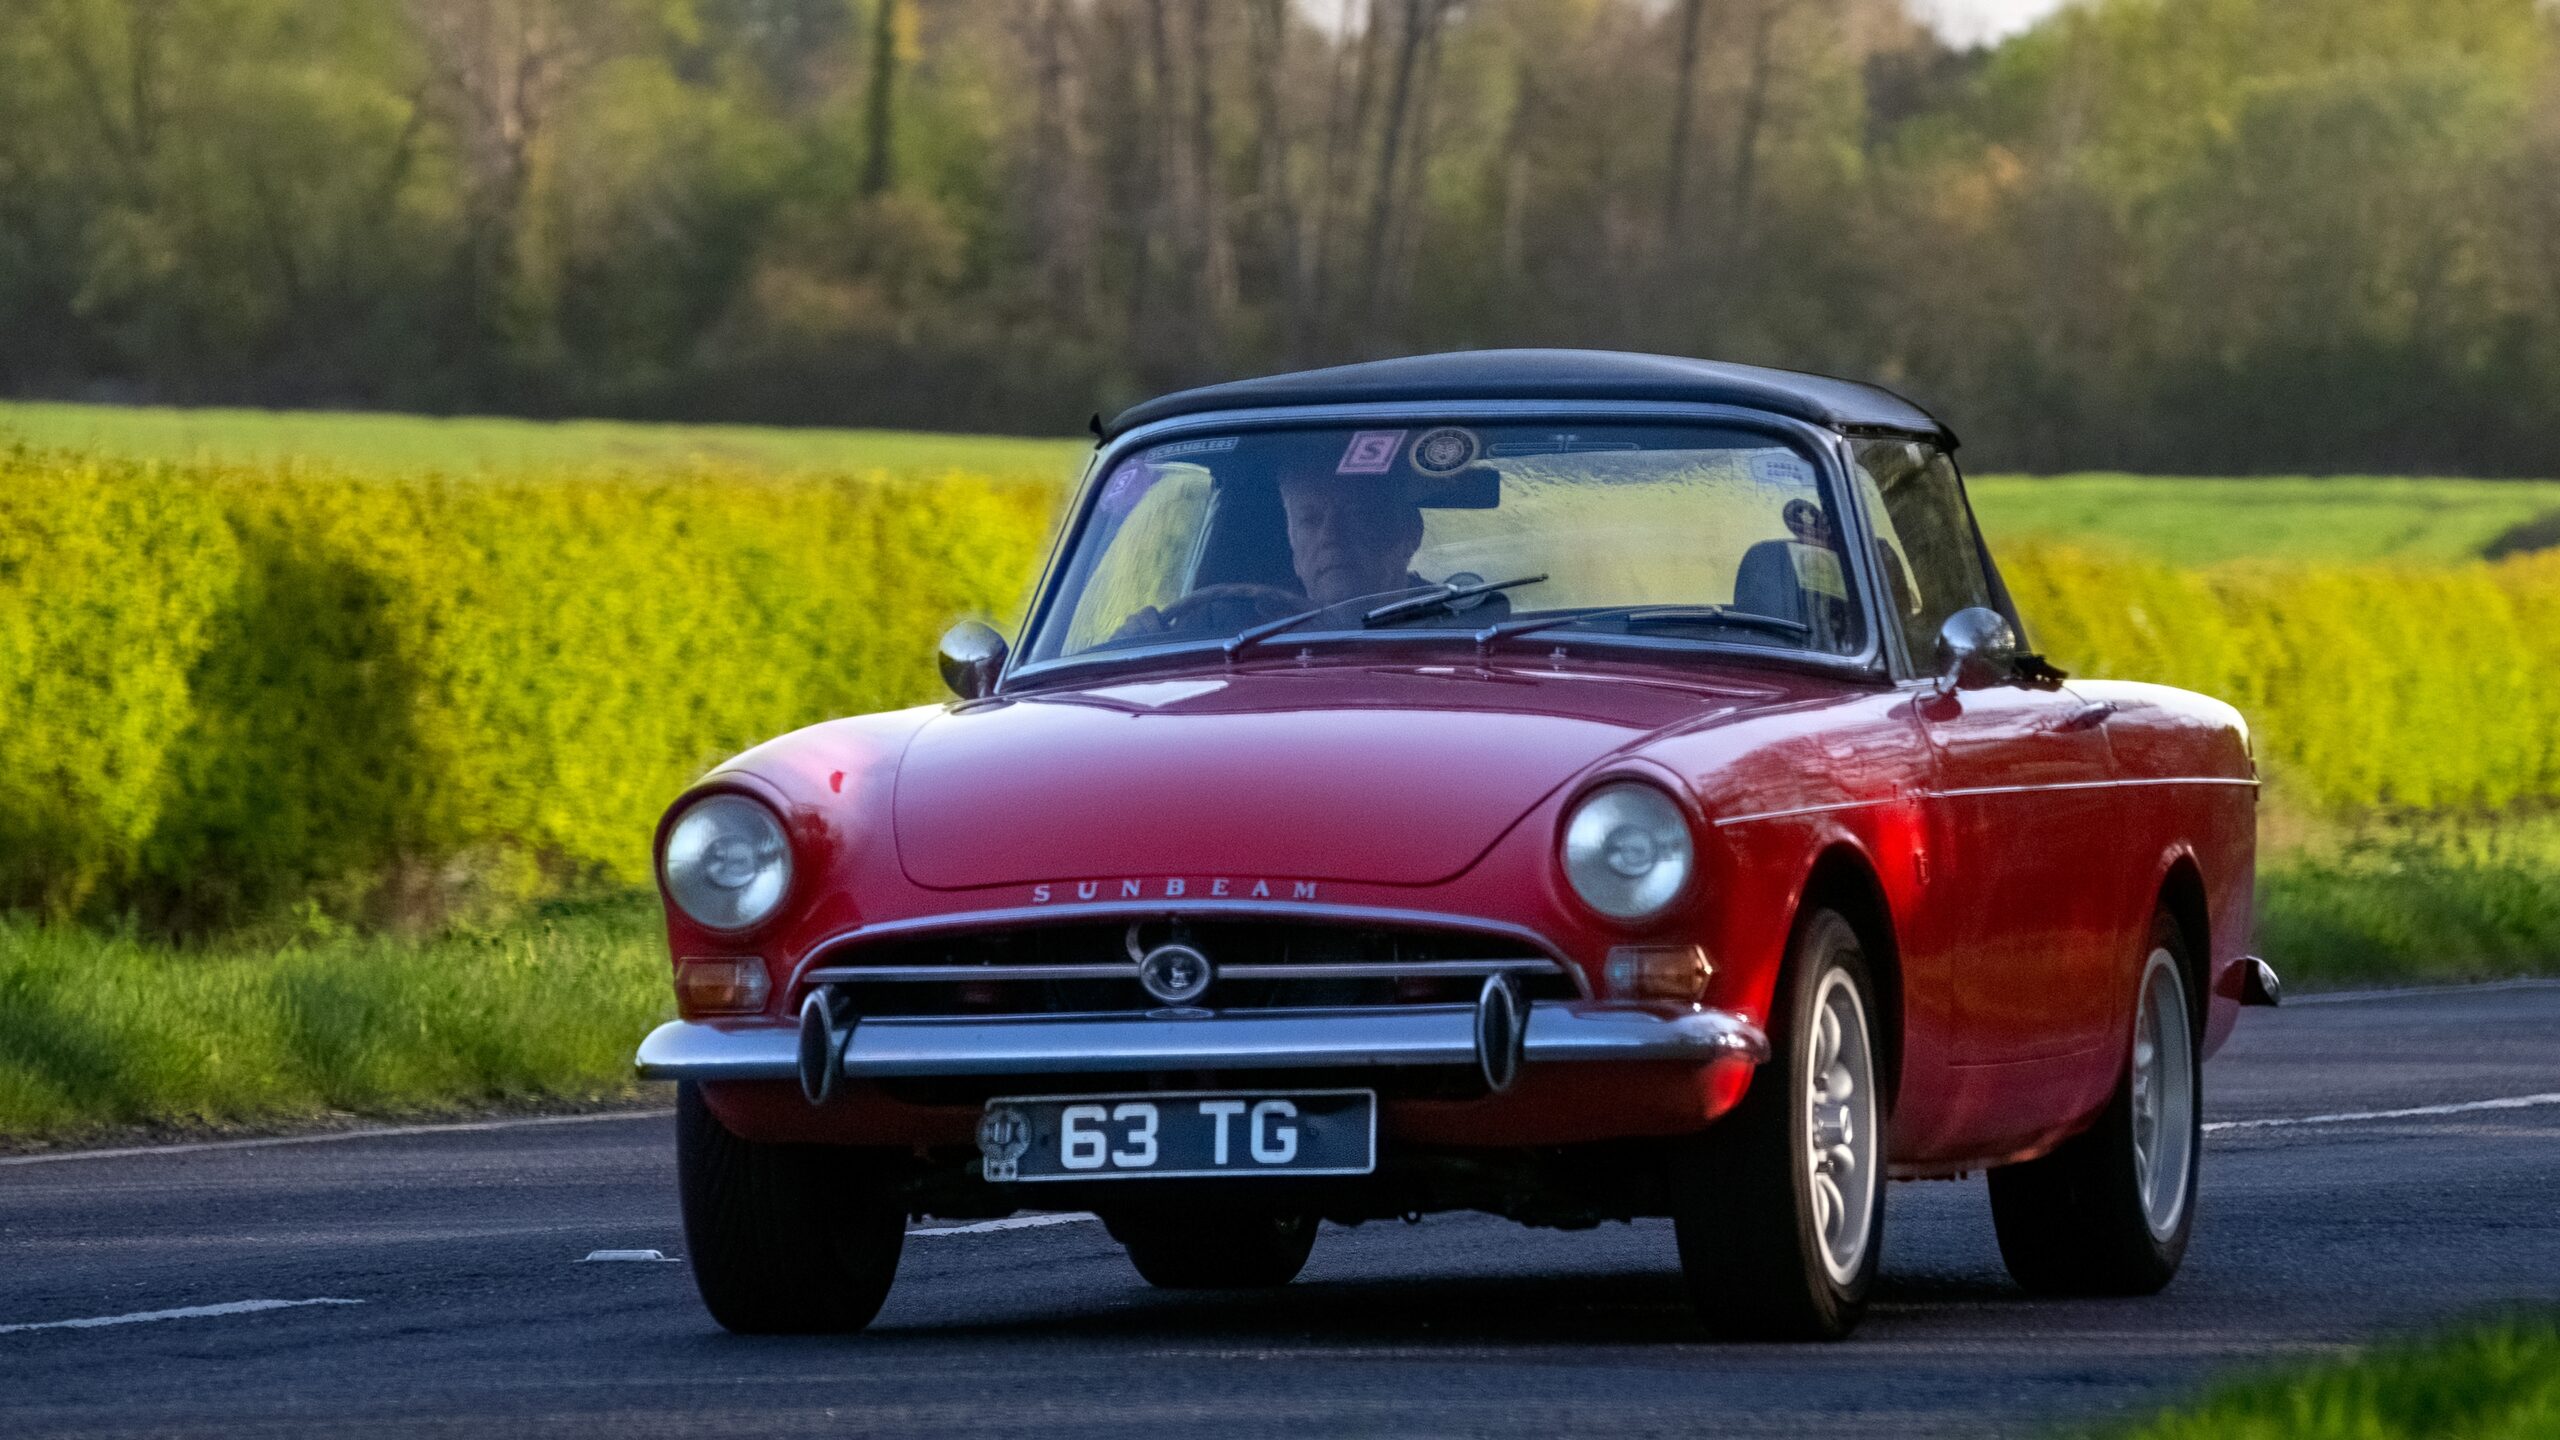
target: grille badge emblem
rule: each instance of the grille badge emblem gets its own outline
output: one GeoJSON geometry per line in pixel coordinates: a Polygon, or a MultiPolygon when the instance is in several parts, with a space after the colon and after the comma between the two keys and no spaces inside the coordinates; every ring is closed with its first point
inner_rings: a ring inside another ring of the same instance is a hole
{"type": "Polygon", "coordinates": [[[1137,978],[1150,995],[1167,1005],[1184,1006],[1200,998],[1209,988],[1215,977],[1214,966],[1205,954],[1189,945],[1176,942],[1160,945],[1146,952],[1138,961],[1137,978]]]}

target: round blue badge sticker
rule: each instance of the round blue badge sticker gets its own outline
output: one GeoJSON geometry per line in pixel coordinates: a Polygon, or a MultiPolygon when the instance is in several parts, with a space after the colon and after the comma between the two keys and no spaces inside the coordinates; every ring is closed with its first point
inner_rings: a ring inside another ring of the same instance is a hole
{"type": "Polygon", "coordinates": [[[1438,478],[1454,475],[1474,462],[1481,452],[1481,444],[1473,432],[1460,427],[1444,426],[1427,431],[1414,442],[1410,454],[1410,462],[1414,470],[1423,475],[1438,478]]]}

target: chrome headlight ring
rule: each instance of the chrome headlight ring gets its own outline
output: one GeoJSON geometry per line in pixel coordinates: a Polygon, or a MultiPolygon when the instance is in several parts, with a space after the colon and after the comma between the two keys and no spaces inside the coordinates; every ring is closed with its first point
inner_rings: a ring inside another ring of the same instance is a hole
{"type": "Polygon", "coordinates": [[[1612,919],[1633,924],[1664,915],[1686,893],[1697,867],[1696,846],[1689,820],[1678,804],[1658,786],[1635,780],[1616,780],[1599,785],[1578,799],[1565,824],[1559,859],[1569,885],[1586,905],[1612,919]]]}
{"type": "Polygon", "coordinates": [[[659,867],[668,896],[687,917],[713,931],[745,930],[772,916],[790,890],[793,866],[789,842],[782,823],[768,807],[741,794],[714,793],[688,805],[668,829],[659,867]]]}

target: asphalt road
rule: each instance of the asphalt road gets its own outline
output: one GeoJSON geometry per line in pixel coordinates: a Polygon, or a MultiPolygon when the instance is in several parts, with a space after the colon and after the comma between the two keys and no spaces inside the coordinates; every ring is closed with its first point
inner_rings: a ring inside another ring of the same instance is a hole
{"type": "Polygon", "coordinates": [[[671,1122],[656,1117],[0,1165],[0,1433],[654,1433],[1085,1435],[2019,1434],[2162,1401],[2218,1370],[2311,1354],[2501,1301],[2560,1302],[2560,986],[2358,999],[2253,1013],[2209,1073],[2209,1121],[2198,1240],[2178,1283],[2149,1301],[2029,1300],[2002,1273],[1980,1181],[1894,1187],[1882,1303],[1853,1341],[1834,1347],[1727,1347],[1704,1342],[1683,1313],[1664,1224],[1556,1235],[1471,1216],[1326,1232],[1302,1280],[1267,1297],[1183,1296],[1150,1291],[1091,1221],[916,1236],[881,1322],[860,1338],[780,1341],[731,1338],[710,1325],[681,1263],[582,1262],[595,1249],[682,1250],[671,1177],[671,1122]],[[326,1301],[101,1325],[55,1324],[257,1301],[326,1301]],[[2509,1099],[2510,1108],[2261,1124],[2509,1099]]]}

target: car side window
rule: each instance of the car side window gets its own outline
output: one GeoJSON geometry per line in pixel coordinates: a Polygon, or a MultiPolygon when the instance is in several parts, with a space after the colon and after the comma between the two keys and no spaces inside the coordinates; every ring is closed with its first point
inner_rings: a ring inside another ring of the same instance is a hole
{"type": "Polygon", "coordinates": [[[1139,607],[1170,604],[1184,594],[1211,511],[1211,480],[1207,471],[1190,465],[1145,466],[1132,461],[1113,477],[1098,505],[1095,524],[1110,527],[1101,560],[1085,583],[1068,631],[1070,646],[1081,649],[1097,645],[1139,607]]]}
{"type": "Polygon", "coordinates": [[[1929,666],[1940,630],[1951,615],[1975,605],[1998,608],[1982,556],[1982,547],[1951,458],[1932,446],[1906,440],[1876,440],[1857,444],[1857,485],[1874,534],[1888,603],[1902,627],[1908,653],[1921,669],[1929,666]]]}

